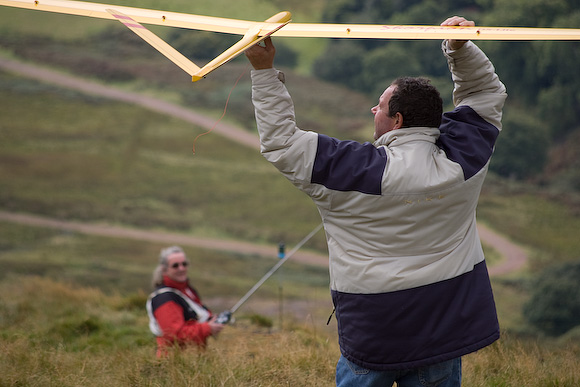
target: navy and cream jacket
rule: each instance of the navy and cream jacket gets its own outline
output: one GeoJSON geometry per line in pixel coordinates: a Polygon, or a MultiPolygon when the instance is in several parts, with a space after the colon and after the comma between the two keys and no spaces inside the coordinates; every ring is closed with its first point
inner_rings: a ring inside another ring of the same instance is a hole
{"type": "Polygon", "coordinates": [[[499,338],[499,329],[491,287],[476,224],[476,206],[496,139],[500,132],[502,109],[506,96],[505,88],[485,54],[472,41],[452,52],[444,41],[442,46],[453,77],[455,110],[444,114],[440,128],[418,127],[397,129],[386,133],[373,144],[338,140],[321,134],[301,130],[296,125],[292,100],[275,69],[252,71],[252,95],[263,155],[297,187],[310,196],[317,206],[323,221],[328,245],[331,295],[335,306],[341,352],[349,360],[363,367],[378,370],[414,368],[456,358],[488,345],[499,338]]]}

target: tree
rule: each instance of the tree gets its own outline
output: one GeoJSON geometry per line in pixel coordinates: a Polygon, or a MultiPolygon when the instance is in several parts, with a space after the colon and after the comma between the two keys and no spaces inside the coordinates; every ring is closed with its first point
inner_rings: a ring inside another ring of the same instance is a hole
{"type": "Polygon", "coordinates": [[[539,121],[526,111],[514,109],[506,109],[503,121],[503,130],[497,142],[495,151],[490,166],[490,170],[504,177],[520,179],[524,179],[542,171],[547,159],[547,151],[549,143],[549,139],[546,127],[543,123],[539,121]]]}
{"type": "Polygon", "coordinates": [[[316,60],[313,66],[313,71],[316,76],[324,80],[342,84],[357,90],[362,90],[362,84],[360,80],[360,76],[363,68],[362,62],[365,55],[365,50],[354,42],[347,40],[338,40],[329,44],[324,54],[316,60]]]}
{"type": "MultiPolygon", "coordinates": [[[[552,117],[550,124],[550,133],[553,139],[558,139],[578,128],[580,120],[580,74],[577,69],[580,58],[580,42],[570,42],[534,41],[536,42],[489,42],[481,45],[492,60],[508,90],[511,100],[515,98],[528,105],[537,117],[552,117]]],[[[480,24],[485,25],[574,28],[580,27],[580,11],[578,7],[579,0],[497,0],[494,4],[494,8],[485,14],[480,24]]]]}
{"type": "Polygon", "coordinates": [[[363,66],[360,76],[363,84],[363,89],[373,92],[373,94],[378,95],[396,78],[402,76],[416,76],[421,75],[421,67],[419,62],[416,57],[409,56],[404,43],[398,42],[390,42],[384,44],[384,46],[371,51],[362,58],[363,66]]]}
{"type": "Polygon", "coordinates": [[[523,312],[526,319],[533,325],[542,331],[549,335],[556,336],[561,335],[580,324],[580,280],[580,261],[564,264],[545,270],[535,281],[531,299],[525,304],[523,312]]]}

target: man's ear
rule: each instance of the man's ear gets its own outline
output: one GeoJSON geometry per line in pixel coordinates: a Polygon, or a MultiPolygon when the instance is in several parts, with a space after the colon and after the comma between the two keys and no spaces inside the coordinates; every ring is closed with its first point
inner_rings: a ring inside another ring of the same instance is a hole
{"type": "Polygon", "coordinates": [[[399,112],[397,112],[394,117],[394,124],[393,129],[399,129],[403,127],[403,117],[401,113],[399,112]]]}

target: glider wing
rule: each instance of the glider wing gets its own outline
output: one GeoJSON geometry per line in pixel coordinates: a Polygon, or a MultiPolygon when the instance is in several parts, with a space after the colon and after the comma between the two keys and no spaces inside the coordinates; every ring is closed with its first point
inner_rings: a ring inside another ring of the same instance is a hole
{"type": "Polygon", "coordinates": [[[457,27],[443,26],[379,25],[295,23],[289,24],[291,17],[290,12],[281,12],[262,22],[257,22],[204,16],[78,1],[54,0],[0,0],[0,5],[98,18],[118,20],[192,76],[192,80],[196,81],[272,34],[283,37],[359,38],[378,39],[446,39],[479,40],[580,40],[580,29],[540,28],[457,27]],[[141,23],[148,24],[242,35],[242,39],[200,69],[199,67],[160,38],[145,28],[141,23]]]}
{"type": "Polygon", "coordinates": [[[244,35],[256,22],[243,20],[212,17],[180,13],[121,6],[86,2],[62,0],[0,0],[0,5],[36,10],[106,19],[116,19],[113,15],[106,10],[113,9],[131,18],[138,23],[190,29],[244,35]]]}
{"type": "Polygon", "coordinates": [[[508,27],[472,27],[450,26],[406,25],[385,25],[337,24],[293,23],[286,27],[275,36],[295,37],[357,38],[390,39],[434,39],[438,40],[447,39],[473,40],[580,40],[580,29],[540,28],[508,27]]]}
{"type": "Polygon", "coordinates": [[[123,24],[152,46],[193,77],[194,75],[200,71],[200,68],[179,52],[170,45],[128,16],[109,8],[107,11],[123,24]]]}
{"type": "Polygon", "coordinates": [[[198,81],[206,75],[220,66],[224,64],[255,44],[259,43],[264,39],[284,26],[291,20],[291,16],[289,12],[282,12],[275,15],[270,18],[263,23],[254,23],[244,35],[242,39],[204,66],[200,68],[170,45],[144,27],[139,23],[130,17],[118,11],[111,9],[106,10],[123,24],[164,55],[185,71],[192,76],[192,81],[198,81]],[[267,31],[266,33],[261,30],[272,23],[277,23],[276,27],[267,31]]]}
{"type": "Polygon", "coordinates": [[[281,12],[268,19],[263,23],[256,23],[245,33],[242,39],[207,64],[191,78],[194,82],[200,79],[207,74],[228,61],[234,58],[249,48],[263,40],[289,23],[291,19],[291,14],[288,12],[281,12]],[[267,31],[265,27],[269,27],[267,31]]]}
{"type": "MultiPolygon", "coordinates": [[[[450,27],[413,25],[322,24],[316,23],[292,23],[279,31],[276,35],[282,37],[362,38],[383,39],[459,39],[482,40],[580,40],[580,29],[562,28],[489,27],[450,27]]],[[[59,0],[0,0],[0,5],[77,15],[108,19],[115,19],[107,10],[114,9],[139,23],[244,35],[259,22],[196,15],[86,2],[59,0]]],[[[279,27],[279,23],[264,23],[260,33],[271,34],[279,27]]]]}

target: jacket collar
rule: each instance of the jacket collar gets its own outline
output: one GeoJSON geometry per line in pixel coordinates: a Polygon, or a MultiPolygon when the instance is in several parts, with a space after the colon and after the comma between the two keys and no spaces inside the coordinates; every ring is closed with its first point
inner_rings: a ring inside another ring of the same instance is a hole
{"type": "Polygon", "coordinates": [[[189,283],[187,282],[178,282],[171,279],[168,276],[164,275],[163,278],[163,285],[171,287],[177,289],[181,291],[185,291],[185,289],[189,287],[189,283]]]}
{"type": "Polygon", "coordinates": [[[379,139],[374,142],[375,147],[384,146],[397,146],[412,141],[427,141],[433,143],[435,143],[439,137],[440,133],[439,129],[434,127],[411,127],[409,128],[401,128],[390,131],[382,135],[379,139]]]}

